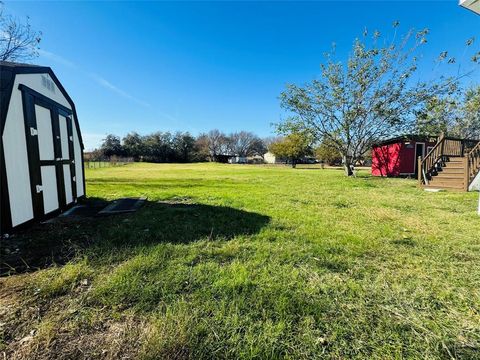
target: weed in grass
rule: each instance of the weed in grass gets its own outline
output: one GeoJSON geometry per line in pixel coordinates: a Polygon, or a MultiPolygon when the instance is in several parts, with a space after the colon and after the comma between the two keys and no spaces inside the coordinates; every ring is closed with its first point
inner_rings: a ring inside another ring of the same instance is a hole
{"type": "Polygon", "coordinates": [[[29,280],[29,285],[33,292],[43,297],[50,298],[67,293],[80,285],[82,281],[87,281],[92,278],[94,271],[88,264],[88,260],[84,259],[78,262],[73,262],[61,267],[55,267],[34,273],[29,280]]]}
{"type": "Polygon", "coordinates": [[[404,237],[404,238],[392,240],[392,243],[396,245],[401,245],[405,246],[412,247],[416,246],[416,241],[409,237],[404,237]]]}

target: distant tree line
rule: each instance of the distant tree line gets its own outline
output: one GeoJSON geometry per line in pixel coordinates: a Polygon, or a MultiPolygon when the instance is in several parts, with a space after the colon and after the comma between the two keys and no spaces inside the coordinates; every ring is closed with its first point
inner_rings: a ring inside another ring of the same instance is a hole
{"type": "Polygon", "coordinates": [[[327,141],[316,143],[308,133],[294,133],[284,136],[261,138],[253,133],[246,131],[235,132],[228,134],[215,129],[205,133],[202,133],[196,137],[187,132],[157,132],[146,135],[141,135],[136,132],[129,133],[122,138],[113,134],[109,134],[103,139],[100,147],[88,154],[89,160],[94,161],[105,160],[113,158],[127,158],[136,161],[163,163],[182,163],[211,161],[216,162],[225,162],[232,158],[249,158],[254,157],[261,162],[266,153],[270,152],[285,162],[294,166],[298,163],[302,163],[306,159],[316,159],[320,162],[330,165],[341,165],[341,154],[327,141]]]}
{"type": "Polygon", "coordinates": [[[203,133],[195,137],[187,132],[156,132],[146,135],[141,135],[135,132],[131,132],[122,138],[113,134],[107,135],[103,140],[100,147],[91,154],[92,158],[103,159],[113,157],[131,157],[136,161],[157,162],[161,163],[168,162],[184,163],[191,162],[216,161],[224,161],[230,157],[239,157],[243,158],[256,156],[263,157],[268,150],[269,139],[263,139],[251,132],[243,131],[226,134],[216,129],[207,133],[203,133]]]}

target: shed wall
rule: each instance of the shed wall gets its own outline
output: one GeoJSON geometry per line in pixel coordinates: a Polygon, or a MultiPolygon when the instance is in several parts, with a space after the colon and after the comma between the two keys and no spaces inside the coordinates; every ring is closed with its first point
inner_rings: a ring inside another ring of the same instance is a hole
{"type": "Polygon", "coordinates": [[[33,218],[33,209],[31,196],[27,149],[25,135],[25,124],[23,120],[22,98],[20,90],[13,90],[8,110],[2,141],[4,150],[6,175],[9,195],[12,226],[16,226],[33,218]]]}
{"type": "Polygon", "coordinates": [[[429,148],[433,147],[435,143],[427,141],[415,141],[401,141],[394,143],[377,146],[373,147],[372,152],[372,175],[377,176],[392,176],[411,175],[415,174],[416,160],[416,147],[419,143],[424,144],[424,157],[428,152],[429,148]]]}
{"type": "MultiPolygon", "coordinates": [[[[22,84],[36,91],[69,109],[74,110],[48,73],[35,73],[33,74],[20,74],[16,75],[8,108],[2,141],[4,151],[6,176],[10,206],[12,226],[17,226],[34,218],[33,206],[31,196],[30,173],[29,173],[25,123],[23,109],[22,93],[17,87],[22,84]]],[[[77,197],[84,196],[82,160],[82,152],[80,139],[76,126],[73,126],[74,148],[76,176],[77,197]]],[[[69,191],[67,189],[67,196],[71,196],[69,191]]],[[[76,116],[72,114],[72,119],[76,116]]]]}
{"type": "Polygon", "coordinates": [[[401,143],[394,143],[385,145],[377,146],[372,149],[372,175],[377,176],[396,176],[400,175],[400,157],[401,143]]]}

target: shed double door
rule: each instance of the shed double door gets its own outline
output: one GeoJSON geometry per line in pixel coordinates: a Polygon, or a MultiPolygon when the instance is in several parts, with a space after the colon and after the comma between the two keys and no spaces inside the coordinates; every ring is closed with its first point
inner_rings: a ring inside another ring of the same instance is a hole
{"type": "Polygon", "coordinates": [[[34,216],[40,218],[45,215],[64,210],[76,200],[75,171],[71,111],[63,107],[47,98],[24,92],[25,127],[29,160],[29,166],[34,216]]]}

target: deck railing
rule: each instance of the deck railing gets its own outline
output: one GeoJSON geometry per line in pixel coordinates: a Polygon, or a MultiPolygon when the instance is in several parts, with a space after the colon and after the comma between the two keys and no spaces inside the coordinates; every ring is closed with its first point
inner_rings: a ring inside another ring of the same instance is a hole
{"type": "Polygon", "coordinates": [[[418,163],[418,179],[419,183],[428,185],[430,179],[435,175],[438,170],[449,157],[463,157],[468,154],[466,161],[467,163],[467,168],[466,177],[468,174],[468,183],[472,180],[478,170],[480,159],[480,144],[477,140],[458,139],[460,138],[447,137],[442,133],[438,138],[435,145],[426,155],[422,160],[419,156],[418,163]]]}
{"type": "Polygon", "coordinates": [[[467,167],[468,185],[473,181],[478,172],[480,168],[480,142],[479,140],[474,148],[470,151],[469,152],[467,156],[467,163],[466,161],[467,167]]]}
{"type": "Polygon", "coordinates": [[[418,159],[418,179],[420,184],[428,184],[429,180],[439,161],[443,160],[443,153],[445,145],[445,135],[442,133],[439,137],[435,145],[426,155],[423,159],[420,156],[418,159]]]}

